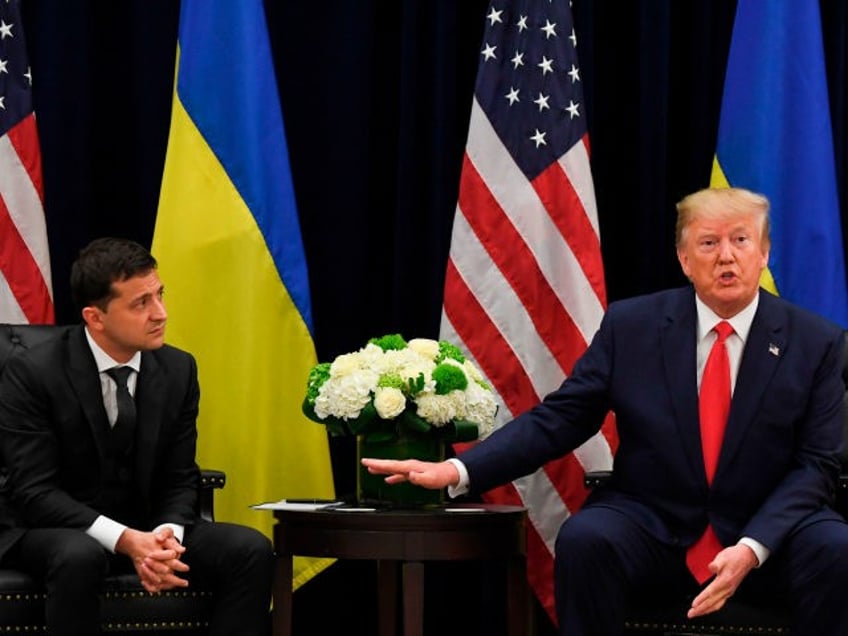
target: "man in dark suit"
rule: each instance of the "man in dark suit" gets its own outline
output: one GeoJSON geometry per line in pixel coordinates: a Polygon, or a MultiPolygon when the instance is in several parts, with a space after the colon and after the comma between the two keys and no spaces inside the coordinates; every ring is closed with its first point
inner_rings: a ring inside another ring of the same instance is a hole
{"type": "Polygon", "coordinates": [[[46,617],[49,634],[88,635],[100,632],[98,590],[107,571],[135,571],[144,587],[151,592],[182,588],[201,580],[213,590],[216,605],[209,634],[267,635],[274,558],[270,542],[257,530],[232,524],[204,522],[195,513],[199,472],[195,460],[199,392],[195,359],[190,354],[164,344],[166,313],[155,259],[141,246],[128,240],[100,238],[82,250],[72,269],[71,288],[85,324],[10,361],[0,383],[0,447],[9,470],[12,504],[26,530],[3,558],[46,582],[46,617]]]}
{"type": "Polygon", "coordinates": [[[545,400],[457,458],[441,463],[363,459],[371,472],[387,474],[390,484],[406,480],[428,487],[481,492],[535,470],[549,460],[575,449],[598,430],[608,410],[615,412],[620,443],[615,456],[613,482],[593,492],[582,509],[561,526],[556,545],[555,574],[556,604],[561,632],[569,636],[621,634],[624,607],[641,593],[656,594],[692,589],[691,618],[719,610],[734,592],[770,598],[783,593],[793,609],[793,635],[848,635],[848,525],[832,508],[842,440],[844,385],[841,378],[843,334],[840,328],[758,288],[760,275],[769,262],[768,200],[743,189],[700,190],[678,203],[677,250],[679,261],[692,286],[612,303],[595,337],[567,380],[545,400]],[[709,354],[715,344],[724,357],[724,406],[705,398],[717,385],[709,354]],[[722,421],[712,459],[708,420],[722,421]]]}

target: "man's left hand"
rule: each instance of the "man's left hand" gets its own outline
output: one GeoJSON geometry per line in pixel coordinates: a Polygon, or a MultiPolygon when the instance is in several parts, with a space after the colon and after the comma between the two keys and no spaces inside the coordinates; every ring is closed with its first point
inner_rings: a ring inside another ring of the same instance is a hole
{"type": "Polygon", "coordinates": [[[688,618],[693,618],[715,612],[722,608],[730,597],[734,594],[741,583],[750,571],[758,565],[758,560],[752,549],[745,545],[739,544],[722,549],[708,567],[716,575],[711,582],[696,596],[687,614],[688,618]]]}

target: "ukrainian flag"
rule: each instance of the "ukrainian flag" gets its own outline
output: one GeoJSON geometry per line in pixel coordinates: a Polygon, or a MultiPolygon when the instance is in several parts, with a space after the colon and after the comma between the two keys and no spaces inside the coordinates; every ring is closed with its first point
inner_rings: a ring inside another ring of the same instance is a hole
{"type": "Polygon", "coordinates": [[[710,185],[718,187],[732,185],[764,193],[771,201],[772,239],[769,268],[761,283],[767,288],[848,328],[848,299],[833,146],[818,0],[773,1],[739,0],[727,66],[717,148],[710,185]]]}
{"type": "MultiPolygon", "coordinates": [[[[259,1],[182,0],[172,118],[152,251],[159,261],[169,315],[167,342],[192,352],[198,361],[201,390],[198,450],[198,464],[227,472],[228,486],[216,496],[216,518],[256,527],[271,535],[272,513],[250,510],[250,504],[288,497],[332,498],[334,492],[326,428],[305,419],[300,410],[309,370],[316,362],[312,331],[308,279],[263,4],[259,1]]],[[[333,561],[325,559],[296,559],[295,586],[300,585],[333,561]]]]}

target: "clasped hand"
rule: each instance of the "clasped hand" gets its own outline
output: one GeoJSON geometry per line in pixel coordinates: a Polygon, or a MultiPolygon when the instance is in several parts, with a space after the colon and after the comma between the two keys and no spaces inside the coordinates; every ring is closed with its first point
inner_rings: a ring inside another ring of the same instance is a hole
{"type": "Polygon", "coordinates": [[[155,593],[179,587],[187,587],[190,583],[178,574],[188,572],[189,566],[180,560],[186,549],[175,537],[171,528],[166,527],[154,532],[144,532],[128,528],[121,534],[116,546],[116,551],[130,558],[143,586],[148,592],[155,593]]]}

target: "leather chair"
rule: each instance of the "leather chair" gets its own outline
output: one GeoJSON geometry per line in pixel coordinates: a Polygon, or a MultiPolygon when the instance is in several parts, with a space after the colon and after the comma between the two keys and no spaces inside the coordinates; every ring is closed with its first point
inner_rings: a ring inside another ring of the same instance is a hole
{"type": "MultiPolygon", "coordinates": [[[[690,605],[686,598],[674,599],[664,599],[654,602],[648,601],[630,609],[625,621],[626,633],[655,634],[666,636],[719,635],[732,634],[737,636],[754,635],[790,635],[790,616],[786,605],[756,606],[731,598],[719,612],[693,620],[686,619],[686,611],[690,605]]],[[[845,400],[845,420],[843,428],[844,443],[841,472],[836,493],[836,509],[848,519],[848,332],[846,332],[844,366],[841,374],[846,387],[845,400]]],[[[585,484],[588,488],[596,487],[606,482],[611,476],[611,470],[586,473],[585,484]]]]}
{"type": "MultiPolygon", "coordinates": [[[[102,631],[107,632],[139,633],[146,632],[186,633],[204,633],[207,629],[212,608],[212,595],[210,591],[193,587],[154,594],[145,591],[133,573],[108,577],[101,595],[102,631]]],[[[12,569],[0,568],[0,634],[11,633],[45,634],[44,609],[45,592],[39,584],[24,573],[12,569]]],[[[48,325],[20,325],[0,324],[0,375],[12,356],[50,338],[56,337],[68,328],[48,325]]],[[[213,520],[214,491],[225,486],[225,475],[222,471],[202,470],[199,488],[198,512],[204,519],[213,520]]]]}

